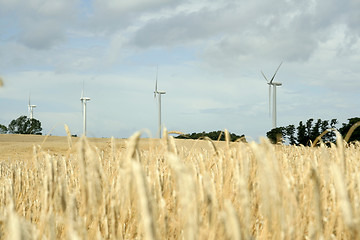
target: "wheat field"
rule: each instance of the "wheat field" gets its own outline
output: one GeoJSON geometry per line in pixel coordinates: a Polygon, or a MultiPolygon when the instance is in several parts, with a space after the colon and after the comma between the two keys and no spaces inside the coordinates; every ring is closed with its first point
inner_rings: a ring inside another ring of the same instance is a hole
{"type": "Polygon", "coordinates": [[[139,132],[125,140],[113,139],[61,138],[19,137],[16,143],[1,139],[0,174],[0,239],[190,239],[359,239],[360,218],[360,144],[345,145],[339,135],[337,144],[329,147],[322,145],[316,148],[274,145],[264,139],[259,143],[247,143],[213,142],[209,140],[176,140],[165,132],[162,139],[142,139],[139,132]]]}

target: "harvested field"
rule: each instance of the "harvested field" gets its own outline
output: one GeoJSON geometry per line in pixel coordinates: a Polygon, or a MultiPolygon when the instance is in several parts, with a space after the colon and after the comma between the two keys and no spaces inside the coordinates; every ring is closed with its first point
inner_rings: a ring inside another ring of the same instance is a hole
{"type": "Polygon", "coordinates": [[[234,143],[206,141],[176,140],[166,135],[163,139],[140,139],[137,133],[128,140],[80,138],[55,137],[13,135],[0,135],[0,239],[7,239],[358,239],[360,226],[360,150],[359,145],[344,146],[342,141],[330,148],[323,146],[316,148],[272,145],[265,141],[259,143],[234,143]]]}

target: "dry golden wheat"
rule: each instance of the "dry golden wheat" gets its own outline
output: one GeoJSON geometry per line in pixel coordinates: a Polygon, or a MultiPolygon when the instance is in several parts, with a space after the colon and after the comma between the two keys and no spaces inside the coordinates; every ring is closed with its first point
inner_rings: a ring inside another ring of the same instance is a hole
{"type": "Polygon", "coordinates": [[[138,131],[124,144],[112,138],[103,149],[83,137],[76,141],[72,141],[68,130],[67,152],[58,153],[45,150],[45,143],[34,145],[32,158],[0,160],[0,239],[210,239],[359,239],[360,217],[360,147],[358,143],[346,146],[339,135],[337,145],[326,147],[322,142],[318,148],[275,145],[264,139],[259,143],[230,142],[229,133],[225,130],[226,143],[208,140],[176,140],[165,131],[162,139],[141,139],[138,131]]]}

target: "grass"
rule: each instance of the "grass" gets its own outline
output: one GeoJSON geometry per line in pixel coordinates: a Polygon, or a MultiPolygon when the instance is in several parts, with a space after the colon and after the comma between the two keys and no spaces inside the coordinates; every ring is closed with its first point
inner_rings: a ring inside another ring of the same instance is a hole
{"type": "Polygon", "coordinates": [[[273,145],[264,139],[261,143],[220,143],[209,140],[196,141],[188,140],[176,140],[165,132],[163,139],[149,141],[147,147],[142,147],[139,133],[135,133],[121,148],[114,138],[102,149],[85,137],[75,143],[70,137],[65,139],[68,150],[60,155],[47,151],[35,144],[31,158],[13,161],[0,160],[0,239],[275,239],[359,239],[360,195],[360,144],[344,145],[342,140],[329,148],[322,145],[318,148],[273,145]]]}

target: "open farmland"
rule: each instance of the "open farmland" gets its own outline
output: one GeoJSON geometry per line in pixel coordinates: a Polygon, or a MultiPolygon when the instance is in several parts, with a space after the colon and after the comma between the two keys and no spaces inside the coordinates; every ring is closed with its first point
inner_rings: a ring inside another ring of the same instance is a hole
{"type": "Polygon", "coordinates": [[[344,146],[340,140],[339,146],[312,148],[272,145],[265,141],[259,143],[220,143],[208,141],[176,140],[168,136],[161,140],[143,139],[137,133],[129,140],[8,135],[0,135],[0,239],[7,239],[358,239],[360,226],[360,149],[358,145],[344,146]]]}

